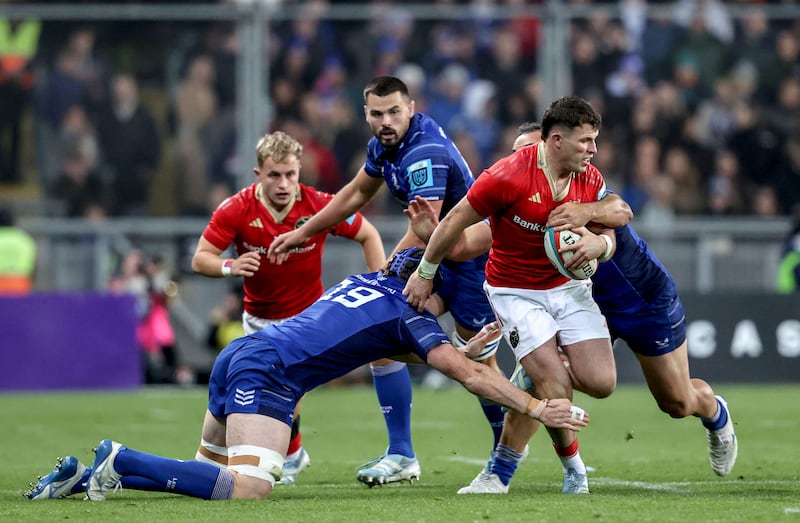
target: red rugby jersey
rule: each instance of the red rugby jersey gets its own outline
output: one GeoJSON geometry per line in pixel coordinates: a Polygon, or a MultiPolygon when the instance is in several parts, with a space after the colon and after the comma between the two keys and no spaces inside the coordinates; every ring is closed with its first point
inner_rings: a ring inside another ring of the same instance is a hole
{"type": "Polygon", "coordinates": [[[568,279],[559,273],[551,264],[544,251],[544,234],[546,221],[551,211],[560,204],[569,201],[582,202],[597,201],[606,195],[606,187],[602,174],[590,164],[585,173],[573,173],[566,194],[557,200],[554,194],[555,186],[549,175],[544,155],[544,146],[540,147],[541,142],[533,146],[522,148],[518,152],[500,160],[480,175],[467,194],[468,201],[477,212],[490,218],[493,239],[486,268],[486,281],[493,286],[532,289],[549,289],[565,283],[568,279]]]}
{"type": "Polygon", "coordinates": [[[287,260],[281,266],[270,263],[264,255],[275,236],[298,227],[323,208],[334,196],[300,184],[298,197],[286,216],[279,223],[255,195],[258,184],[254,183],[222,202],[214,212],[201,236],[218,248],[223,250],[233,243],[238,254],[254,250],[262,255],[260,268],[254,276],[244,278],[244,310],[257,317],[267,319],[281,319],[293,316],[306,308],[324,292],[321,276],[324,243],[329,233],[351,239],[355,237],[363,221],[362,215],[357,213],[331,229],[313,236],[303,245],[292,250],[287,260]]]}

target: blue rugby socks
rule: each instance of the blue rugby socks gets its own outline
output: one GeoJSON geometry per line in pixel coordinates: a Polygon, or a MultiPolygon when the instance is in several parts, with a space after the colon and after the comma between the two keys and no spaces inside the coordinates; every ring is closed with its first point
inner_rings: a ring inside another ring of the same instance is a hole
{"type": "Polygon", "coordinates": [[[394,362],[384,366],[371,366],[373,381],[380,406],[383,413],[388,433],[389,444],[387,454],[398,454],[411,458],[415,457],[412,444],[411,431],[412,387],[408,369],[406,364],[402,362],[394,362]]]}

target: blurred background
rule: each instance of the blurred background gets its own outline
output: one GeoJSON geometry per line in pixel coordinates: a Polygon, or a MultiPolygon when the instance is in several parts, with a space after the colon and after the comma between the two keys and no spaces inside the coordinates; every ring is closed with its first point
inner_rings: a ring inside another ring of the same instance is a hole
{"type": "MultiPolygon", "coordinates": [[[[231,0],[199,2],[3,2],[0,11],[0,235],[25,231],[34,241],[19,254],[0,246],[0,266],[12,259],[31,266],[30,295],[0,298],[0,331],[8,332],[1,352],[85,362],[102,357],[104,344],[147,356],[115,361],[133,371],[109,380],[107,386],[198,381],[217,351],[209,335],[222,318],[236,318],[233,282],[192,275],[190,261],[200,234],[217,203],[254,180],[255,144],[263,133],[282,129],[304,144],[302,182],[334,193],[361,167],[370,133],[363,119],[361,88],[372,76],[397,75],[409,85],[418,108],[438,121],[456,143],[476,174],[509,151],[519,123],[537,119],[552,99],[571,93],[587,98],[604,116],[595,164],[635,211],[634,226],[675,277],[686,304],[694,369],[713,379],[795,381],[800,374],[800,268],[800,4],[788,1],[563,1],[487,0],[430,2],[231,0]],[[162,332],[149,348],[136,341],[130,325],[151,317],[159,310],[162,332]],[[117,315],[105,300],[111,295],[123,300],[117,315]],[[83,323],[70,319],[80,312],[87,314],[83,323]]],[[[384,193],[366,210],[390,249],[406,230],[405,218],[384,193]]],[[[364,268],[359,250],[333,239],[328,244],[324,274],[327,285],[364,268]]],[[[55,368],[33,371],[21,363],[0,376],[0,388],[72,387],[73,382],[53,383],[55,368]]],[[[638,373],[626,374],[623,350],[620,380],[637,379],[638,373]]]]}

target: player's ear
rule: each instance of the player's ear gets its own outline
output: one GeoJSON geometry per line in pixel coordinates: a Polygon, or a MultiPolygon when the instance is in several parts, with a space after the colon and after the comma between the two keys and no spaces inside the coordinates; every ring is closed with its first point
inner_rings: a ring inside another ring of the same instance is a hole
{"type": "Polygon", "coordinates": [[[260,174],[260,169],[258,167],[254,167],[253,170],[253,172],[255,176],[259,176],[260,174]]]}
{"type": "Polygon", "coordinates": [[[408,105],[409,109],[409,116],[412,117],[414,116],[415,112],[415,101],[413,100],[411,100],[408,105]]]}

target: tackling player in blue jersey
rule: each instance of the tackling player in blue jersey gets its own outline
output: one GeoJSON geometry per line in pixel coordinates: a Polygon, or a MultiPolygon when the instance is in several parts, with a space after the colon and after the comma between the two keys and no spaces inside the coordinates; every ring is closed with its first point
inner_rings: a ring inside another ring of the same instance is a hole
{"type": "MultiPolygon", "coordinates": [[[[365,118],[375,136],[368,142],[366,163],[351,181],[340,190],[326,207],[298,229],[278,236],[269,247],[268,255],[272,261],[280,262],[291,248],[301,245],[315,234],[331,227],[365,206],[385,183],[393,196],[405,209],[417,196],[426,198],[441,218],[464,196],[474,180],[468,165],[456,147],[437,123],[425,114],[416,113],[406,85],[396,77],[382,76],[371,80],[364,90],[365,118]]],[[[373,361],[372,371],[376,392],[387,424],[389,444],[385,454],[367,465],[357,473],[357,479],[369,485],[419,478],[421,471],[412,446],[411,427],[412,390],[408,370],[403,362],[373,361]]],[[[485,279],[484,267],[487,256],[481,255],[474,259],[459,263],[449,262],[442,267],[445,284],[438,294],[453,316],[456,331],[451,337],[455,345],[463,345],[486,323],[493,321],[494,315],[482,287],[485,279]]],[[[481,405],[494,433],[494,446],[499,441],[504,417],[500,406],[481,399],[481,405]]],[[[393,252],[406,247],[424,245],[410,227],[393,252]]],[[[499,344],[491,344],[479,359],[499,372],[494,354],[499,344]]]]}
{"type": "MultiPolygon", "coordinates": [[[[622,338],[635,353],[652,394],[662,411],[674,418],[699,417],[706,431],[710,462],[713,472],[720,476],[727,475],[735,464],[738,448],[732,420],[725,399],[716,395],[706,381],[690,377],[684,312],[675,283],[670,274],[629,224],[615,229],[617,241],[615,253],[609,261],[599,264],[597,273],[592,277],[594,298],[606,318],[613,339],[622,338]]],[[[509,412],[493,461],[467,486],[458,493],[507,493],[509,483],[520,461],[521,453],[539,426],[509,412]]],[[[615,195],[600,202],[563,204],[552,212],[547,225],[561,230],[578,228],[592,222],[604,223],[611,220],[610,214],[618,213],[621,199],[615,195]]],[[[491,232],[486,224],[478,223],[468,229],[450,255],[459,258],[486,251],[491,244],[491,232]]],[[[418,235],[427,237],[435,216],[421,199],[413,204],[407,213],[411,221],[417,223],[418,235]]],[[[514,143],[513,150],[536,143],[539,139],[536,125],[520,125],[520,135],[514,143]]],[[[535,388],[519,365],[511,379],[519,387],[534,392],[535,388]]]]}
{"type": "Polygon", "coordinates": [[[63,460],[24,495],[30,499],[62,498],[85,489],[89,500],[100,501],[119,483],[126,488],[176,493],[205,499],[266,498],[280,476],[290,435],[294,406],[305,393],[380,356],[430,364],[472,392],[542,421],[548,426],[579,430],[588,424],[588,414],[565,399],[538,400],[515,387],[498,373],[464,356],[477,356],[499,334],[495,324],[490,324],[468,342],[461,353],[454,347],[432,313],[426,310],[420,313],[408,305],[401,291],[420,261],[423,249],[413,248],[398,252],[383,271],[350,276],[326,292],[317,302],[295,317],[233,341],[217,356],[210,379],[208,408],[203,425],[199,460],[185,461],[138,452],[109,439],[100,441],[92,467],[84,467],[73,455],[63,460]]]}

